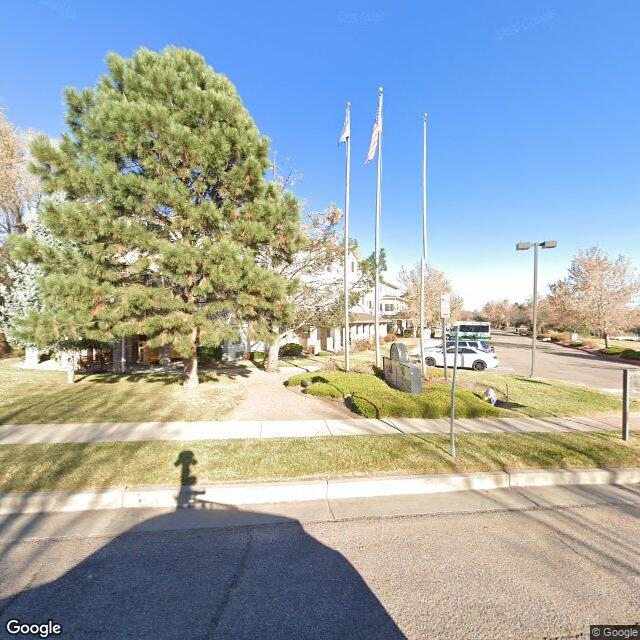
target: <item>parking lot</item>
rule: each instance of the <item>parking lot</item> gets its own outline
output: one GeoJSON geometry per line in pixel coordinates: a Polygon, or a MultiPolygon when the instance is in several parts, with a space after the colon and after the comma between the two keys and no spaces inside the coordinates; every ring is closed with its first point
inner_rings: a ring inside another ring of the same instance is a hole
{"type": "MultiPolygon", "coordinates": [[[[583,384],[594,388],[621,393],[623,369],[633,367],[626,363],[613,361],[606,358],[547,342],[537,342],[536,371],[538,377],[555,379],[577,384],[583,384]]],[[[523,375],[529,375],[531,366],[531,338],[496,331],[492,335],[492,344],[500,360],[499,371],[511,372],[523,375]]]]}

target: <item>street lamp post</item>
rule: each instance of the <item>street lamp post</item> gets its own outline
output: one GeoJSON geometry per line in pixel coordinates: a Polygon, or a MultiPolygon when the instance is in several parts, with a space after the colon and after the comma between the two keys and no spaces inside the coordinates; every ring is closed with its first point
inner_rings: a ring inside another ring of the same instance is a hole
{"type": "Polygon", "coordinates": [[[557,241],[553,240],[548,240],[541,242],[519,242],[516,246],[516,250],[520,251],[534,248],[534,271],[533,280],[532,337],[532,346],[531,369],[530,378],[535,380],[537,329],[537,303],[538,295],[537,291],[538,279],[538,258],[539,248],[548,249],[557,247],[557,241]]]}

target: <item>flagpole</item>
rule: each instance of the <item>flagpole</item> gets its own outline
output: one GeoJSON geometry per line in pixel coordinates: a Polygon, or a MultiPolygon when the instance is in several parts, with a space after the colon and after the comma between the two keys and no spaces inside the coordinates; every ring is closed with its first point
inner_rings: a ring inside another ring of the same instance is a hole
{"type": "Polygon", "coordinates": [[[374,297],[375,303],[375,313],[374,317],[375,325],[374,334],[376,367],[381,368],[381,360],[379,334],[380,312],[380,302],[379,298],[380,280],[379,274],[380,252],[380,226],[381,204],[381,178],[382,156],[382,143],[383,135],[382,131],[383,119],[383,88],[379,87],[378,92],[379,98],[380,132],[378,142],[377,175],[376,204],[375,235],[375,293],[374,297]]]}
{"type": "Polygon", "coordinates": [[[423,117],[423,155],[422,178],[422,254],[420,268],[420,341],[421,363],[421,370],[424,378],[426,374],[424,334],[425,318],[425,284],[427,253],[427,216],[426,193],[427,185],[426,181],[427,161],[427,114],[425,113],[423,117]]]}
{"type": "Polygon", "coordinates": [[[350,370],[350,343],[349,308],[348,281],[349,243],[349,219],[350,197],[350,102],[348,102],[346,108],[346,119],[349,124],[348,135],[346,139],[346,159],[345,182],[345,211],[344,234],[344,324],[345,328],[343,349],[344,347],[344,359],[346,372],[350,370]]]}

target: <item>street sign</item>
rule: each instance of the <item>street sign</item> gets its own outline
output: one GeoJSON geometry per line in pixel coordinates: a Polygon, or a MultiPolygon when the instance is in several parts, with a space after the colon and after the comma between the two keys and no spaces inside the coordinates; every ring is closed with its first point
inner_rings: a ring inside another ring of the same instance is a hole
{"type": "Polygon", "coordinates": [[[451,312],[450,293],[441,293],[440,310],[440,315],[441,319],[446,319],[450,318],[451,312]]]}
{"type": "Polygon", "coordinates": [[[623,404],[622,427],[622,436],[625,441],[629,442],[629,423],[630,401],[632,397],[640,393],[640,369],[623,369],[623,404]]]}
{"type": "Polygon", "coordinates": [[[629,370],[628,376],[629,386],[629,392],[631,396],[640,395],[640,369],[636,369],[632,370],[629,370]]]}

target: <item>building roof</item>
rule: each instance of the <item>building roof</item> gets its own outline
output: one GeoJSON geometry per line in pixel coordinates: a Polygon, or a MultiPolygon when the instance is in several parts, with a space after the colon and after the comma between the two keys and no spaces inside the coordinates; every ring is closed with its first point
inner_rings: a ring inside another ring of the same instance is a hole
{"type": "Polygon", "coordinates": [[[397,283],[391,281],[384,278],[380,278],[380,282],[395,289],[400,290],[401,290],[401,286],[397,283]]]}
{"type": "Polygon", "coordinates": [[[368,313],[353,313],[352,316],[354,322],[375,322],[375,315],[368,313]]]}

